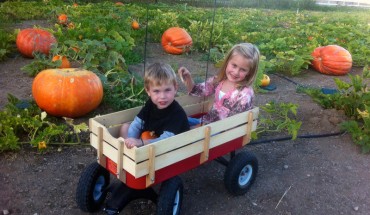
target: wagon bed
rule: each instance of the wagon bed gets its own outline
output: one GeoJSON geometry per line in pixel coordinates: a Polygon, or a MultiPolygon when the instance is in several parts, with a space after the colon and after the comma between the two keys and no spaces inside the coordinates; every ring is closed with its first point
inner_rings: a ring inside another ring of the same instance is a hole
{"type": "MultiPolygon", "coordinates": [[[[137,148],[128,149],[124,143],[124,139],[118,136],[121,125],[126,122],[131,122],[141,109],[141,107],[134,108],[96,117],[90,119],[89,126],[91,132],[90,137],[91,144],[97,151],[97,160],[100,165],[108,170],[129,187],[136,189],[143,189],[159,183],[196,167],[204,163],[215,159],[242,147],[250,142],[251,134],[256,128],[259,108],[257,107],[245,112],[229,117],[225,119],[192,129],[188,131],[160,141],[137,148]]],[[[188,96],[183,96],[175,98],[184,109],[188,116],[203,114],[204,110],[208,110],[213,101],[210,99],[188,96]]]]}

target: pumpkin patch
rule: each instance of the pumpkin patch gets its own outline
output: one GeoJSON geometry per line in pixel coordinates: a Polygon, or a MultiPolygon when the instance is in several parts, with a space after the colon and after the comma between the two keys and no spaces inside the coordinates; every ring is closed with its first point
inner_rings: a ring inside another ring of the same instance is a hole
{"type": "Polygon", "coordinates": [[[45,30],[39,29],[28,28],[28,29],[21,30],[18,34],[16,40],[16,45],[19,51],[22,55],[26,57],[33,58],[33,52],[40,52],[46,55],[48,55],[52,45],[57,42],[57,41],[53,35],[49,32],[45,30]]]}
{"type": "Polygon", "coordinates": [[[185,29],[178,27],[171,27],[164,32],[161,39],[161,43],[164,50],[168,53],[178,55],[189,51],[191,46],[192,46],[192,39],[191,37],[185,29]]]}
{"type": "Polygon", "coordinates": [[[72,68],[70,69],[49,69],[41,71],[35,78],[32,84],[32,94],[38,106],[52,116],[76,118],[82,116],[97,108],[101,102],[103,97],[103,87],[100,78],[94,73],[90,71],[76,68],[72,68]]]}
{"type": "Polygon", "coordinates": [[[319,47],[314,50],[312,54],[313,58],[312,65],[314,69],[321,73],[329,75],[345,75],[351,70],[352,66],[352,57],[350,53],[344,48],[337,45],[330,45],[326,46],[319,47]]]}

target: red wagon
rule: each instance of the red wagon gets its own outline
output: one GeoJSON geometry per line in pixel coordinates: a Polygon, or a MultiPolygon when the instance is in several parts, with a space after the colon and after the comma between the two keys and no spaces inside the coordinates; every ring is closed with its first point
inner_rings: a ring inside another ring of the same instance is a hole
{"type": "MultiPolygon", "coordinates": [[[[178,175],[196,167],[208,161],[215,160],[226,165],[224,181],[226,189],[233,195],[241,195],[247,192],[254,180],[258,170],[258,159],[251,153],[244,150],[236,155],[235,151],[250,142],[251,132],[256,129],[259,110],[258,107],[213,123],[208,124],[160,141],[138,148],[127,149],[124,143],[124,139],[118,136],[120,127],[123,123],[132,121],[142,107],[130,109],[96,117],[90,119],[89,123],[91,144],[97,151],[97,161],[88,166],[81,175],[77,188],[76,197],[78,205],[82,211],[93,212],[100,209],[105,200],[110,182],[110,174],[116,177],[130,190],[144,191],[153,186],[160,183],[160,188],[155,199],[157,206],[157,214],[179,214],[181,209],[183,186],[181,179],[178,175]],[[226,160],[223,156],[229,153],[231,154],[230,160],[226,160]]],[[[184,96],[175,98],[189,116],[201,115],[212,104],[212,100],[188,96],[184,96]]],[[[114,212],[105,211],[111,215],[118,212],[123,208],[119,208],[114,212]]]]}

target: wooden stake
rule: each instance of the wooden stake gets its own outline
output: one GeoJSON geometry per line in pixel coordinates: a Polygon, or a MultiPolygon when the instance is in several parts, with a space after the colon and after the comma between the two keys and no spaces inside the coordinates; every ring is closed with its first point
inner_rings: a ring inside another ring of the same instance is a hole
{"type": "Polygon", "coordinates": [[[119,138],[118,140],[119,144],[118,143],[117,160],[117,178],[121,181],[125,183],[126,183],[126,175],[124,170],[123,169],[123,162],[124,150],[125,144],[124,140],[122,141],[123,138],[119,138]]]}
{"type": "Polygon", "coordinates": [[[205,128],[205,137],[203,145],[203,152],[201,154],[200,160],[200,164],[201,164],[208,160],[209,156],[210,137],[211,132],[211,128],[212,127],[208,126],[206,127],[205,128]]]}
{"type": "Polygon", "coordinates": [[[151,145],[149,146],[148,155],[148,159],[149,157],[148,163],[148,167],[149,173],[146,177],[146,187],[148,187],[155,182],[155,150],[153,145],[151,145]]]}
{"type": "Polygon", "coordinates": [[[253,113],[251,110],[248,115],[247,123],[246,128],[246,133],[243,139],[243,146],[250,142],[251,138],[251,134],[253,122],[253,113]]]}
{"type": "Polygon", "coordinates": [[[98,142],[97,157],[98,162],[102,167],[106,168],[106,158],[104,154],[103,153],[103,129],[102,127],[98,127],[98,135],[97,133],[98,138],[98,142]]]}

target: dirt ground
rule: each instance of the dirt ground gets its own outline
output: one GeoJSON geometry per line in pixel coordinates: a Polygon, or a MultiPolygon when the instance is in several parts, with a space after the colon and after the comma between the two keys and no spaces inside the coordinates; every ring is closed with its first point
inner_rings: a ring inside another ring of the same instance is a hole
{"type": "MultiPolygon", "coordinates": [[[[224,187],[223,180],[225,167],[217,162],[209,162],[181,175],[184,185],[184,199],[182,207],[182,214],[199,214],[216,215],[220,214],[289,215],[297,214],[302,215],[344,215],[370,215],[370,188],[369,155],[361,154],[360,150],[351,140],[348,134],[334,136],[318,138],[299,138],[294,141],[274,141],[248,145],[242,149],[252,152],[257,156],[259,163],[259,171],[255,182],[247,194],[237,197],[231,196],[224,187]]],[[[96,151],[89,146],[53,148],[43,155],[33,149],[27,148],[15,153],[4,153],[0,155],[0,214],[35,215],[71,215],[87,214],[77,208],[75,200],[76,185],[84,168],[96,160],[96,151]]],[[[272,100],[280,102],[291,102],[299,105],[297,120],[302,121],[302,127],[298,135],[329,134],[339,132],[338,124],[346,118],[340,111],[322,109],[307,96],[296,92],[297,83],[322,88],[335,88],[333,77],[323,75],[311,70],[306,70],[298,77],[289,77],[289,80],[271,74],[272,83],[277,86],[276,90],[256,94],[256,105],[262,105],[272,100]]],[[[19,56],[15,56],[0,64],[0,110],[5,106],[7,93],[11,93],[19,98],[28,99],[32,98],[31,91],[32,79],[19,69],[32,61],[19,56]]],[[[206,71],[208,62],[199,61],[200,56],[192,55],[173,56],[164,53],[159,44],[149,44],[146,62],[162,61],[174,65],[186,65],[191,71],[206,71]]],[[[130,203],[120,214],[155,214],[155,204],[143,199],[130,203]]],[[[353,68],[350,74],[359,74],[362,68],[353,68]]],[[[209,75],[217,70],[212,65],[208,65],[209,75]]],[[[141,71],[141,65],[131,67],[131,71],[141,71]]],[[[348,76],[342,76],[341,79],[349,80],[348,76]]],[[[277,137],[271,136],[266,138],[273,139],[277,137]]],[[[87,122],[88,118],[79,120],[87,122]]],[[[95,214],[104,214],[102,211],[95,214]]]]}

